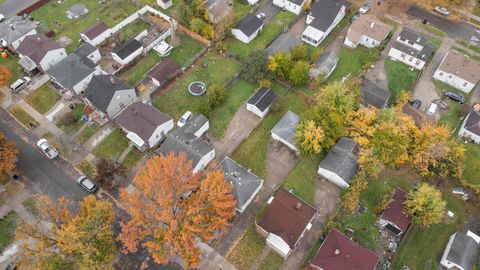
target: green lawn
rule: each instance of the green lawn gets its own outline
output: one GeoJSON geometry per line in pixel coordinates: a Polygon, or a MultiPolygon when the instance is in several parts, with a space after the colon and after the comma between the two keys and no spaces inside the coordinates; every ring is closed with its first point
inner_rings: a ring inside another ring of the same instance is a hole
{"type": "Polygon", "coordinates": [[[6,247],[13,242],[14,238],[14,231],[17,225],[16,220],[18,217],[16,213],[11,213],[7,215],[7,216],[0,220],[0,252],[2,252],[5,248],[6,247]]]}
{"type": "Polygon", "coordinates": [[[30,94],[24,100],[38,112],[43,115],[48,111],[61,99],[61,95],[56,91],[50,87],[48,83],[46,83],[30,94]]]}
{"type": "Polygon", "coordinates": [[[264,179],[266,176],[266,153],[268,144],[271,134],[271,130],[274,126],[281,118],[288,109],[298,114],[302,114],[308,107],[303,98],[301,92],[289,91],[284,97],[283,92],[284,90],[278,85],[274,84],[273,89],[277,94],[277,99],[271,110],[267,115],[252,132],[247,139],[242,142],[232,155],[232,158],[243,166],[252,170],[257,175],[264,179]]]}
{"type": "Polygon", "coordinates": [[[115,129],[112,133],[105,138],[101,143],[94,148],[92,152],[96,157],[100,158],[104,158],[114,160],[116,160],[128,146],[128,140],[125,136],[120,129],[115,129]]]}
{"type": "Polygon", "coordinates": [[[480,56],[479,56],[468,51],[464,49],[457,46],[453,46],[453,49],[475,60],[480,62],[480,56]]]}
{"type": "Polygon", "coordinates": [[[235,16],[235,22],[237,22],[247,14],[252,8],[253,7],[247,4],[246,5],[246,1],[238,0],[234,0],[233,3],[233,8],[235,16]]]}
{"type": "MultiPolygon", "coordinates": [[[[153,101],[154,106],[161,111],[170,115],[175,119],[179,118],[185,111],[193,111],[197,110],[199,105],[207,98],[206,95],[198,97],[199,96],[192,96],[188,91],[188,85],[192,82],[200,80],[207,84],[207,92],[209,87],[214,82],[222,84],[226,82],[234,76],[240,69],[240,64],[232,59],[224,58],[214,53],[209,53],[186,75],[164,94],[160,96],[155,97],[153,101]],[[203,68],[203,64],[208,64],[207,68],[203,68]]],[[[210,119],[212,125],[215,119],[210,119]]]]}
{"type": "Polygon", "coordinates": [[[475,52],[480,54],[480,47],[474,45],[462,39],[457,39],[456,42],[467,48],[468,48],[475,52]]]}
{"type": "Polygon", "coordinates": [[[335,81],[342,80],[342,78],[348,75],[352,77],[360,75],[364,72],[366,63],[370,60],[378,58],[378,50],[373,49],[369,49],[363,46],[359,46],[355,49],[347,48],[349,47],[342,46],[338,55],[339,59],[337,65],[335,69],[328,79],[329,82],[335,81]]]}
{"type": "Polygon", "coordinates": [[[72,111],[68,112],[61,118],[57,121],[56,126],[61,129],[68,135],[70,135],[74,133],[80,129],[85,122],[81,120],[81,118],[83,114],[83,110],[84,106],[80,104],[77,104],[72,111]],[[73,116],[74,121],[71,121],[71,120],[73,116]]]}
{"type": "Polygon", "coordinates": [[[54,39],[57,39],[63,36],[70,38],[72,42],[67,48],[68,53],[69,52],[73,51],[78,44],[80,38],[79,33],[91,26],[98,19],[103,21],[110,27],[112,27],[139,9],[127,1],[105,1],[101,4],[99,0],[82,0],[82,3],[90,10],[89,13],[77,19],[71,20],[66,17],[66,11],[69,7],[78,2],[78,0],[65,0],[62,4],[58,4],[57,1],[51,1],[47,4],[31,13],[32,17],[40,22],[40,27],[46,26],[45,32],[53,30],[55,34],[54,39]]]}
{"type": "Polygon", "coordinates": [[[5,58],[0,58],[0,65],[5,66],[10,73],[10,77],[8,81],[7,82],[7,86],[8,86],[19,78],[24,75],[18,62],[19,59],[18,56],[8,56],[8,58],[4,59],[5,58]]]}
{"type": "Polygon", "coordinates": [[[293,190],[293,193],[301,198],[310,204],[314,205],[315,182],[317,178],[317,171],[320,161],[323,157],[323,155],[319,155],[312,158],[303,158],[299,161],[295,167],[289,174],[282,184],[282,187],[288,190],[293,190]]]}
{"type": "Polygon", "coordinates": [[[473,10],[473,14],[477,16],[480,16],[480,3],[478,3],[473,10]]]}
{"type": "MultiPolygon", "coordinates": [[[[461,121],[460,119],[462,115],[462,105],[447,98],[445,101],[449,107],[449,111],[443,112],[439,121],[449,126],[454,132],[455,137],[458,132],[457,128],[461,121]]],[[[443,96],[444,92],[449,91],[457,92],[462,95],[466,97],[466,104],[468,104],[469,97],[459,91],[457,91],[454,87],[440,81],[433,79],[433,82],[437,91],[440,96],[443,96]]]]}
{"type": "Polygon", "coordinates": [[[31,198],[26,199],[22,204],[28,212],[35,216],[38,216],[38,210],[36,206],[36,203],[35,198],[31,197],[31,198]]]}
{"type": "Polygon", "coordinates": [[[426,24],[421,23],[423,22],[417,22],[415,25],[426,32],[432,35],[440,37],[445,37],[446,33],[439,29],[433,26],[426,24]]]}
{"type": "Polygon", "coordinates": [[[264,260],[260,265],[258,269],[259,270],[276,270],[280,269],[284,262],[284,259],[277,253],[273,250],[272,249],[264,260]]]}
{"type": "Polygon", "coordinates": [[[405,91],[412,92],[414,84],[418,76],[418,70],[411,71],[408,66],[398,61],[394,61],[390,59],[385,59],[385,69],[387,77],[388,83],[388,89],[392,95],[390,99],[391,103],[395,104],[397,99],[400,92],[405,91]]]}
{"type": "Polygon", "coordinates": [[[463,173],[463,182],[470,186],[478,192],[476,193],[480,193],[480,145],[468,143],[464,146],[466,146],[466,156],[465,165],[463,173]]]}
{"type": "Polygon", "coordinates": [[[13,105],[9,110],[11,114],[25,126],[30,129],[32,129],[29,124],[29,123],[33,123],[34,125],[38,127],[40,124],[32,117],[19,106],[17,105],[13,105]]]}
{"type": "Polygon", "coordinates": [[[122,43],[130,39],[134,38],[143,31],[147,29],[148,29],[149,25],[144,21],[140,19],[136,19],[136,20],[131,23],[130,23],[115,33],[115,35],[118,35],[122,43]]]}
{"type": "Polygon", "coordinates": [[[255,230],[255,226],[256,225],[252,224],[245,233],[240,241],[236,245],[232,251],[228,254],[227,260],[237,267],[240,270],[249,270],[251,266],[255,261],[262,251],[266,244],[265,239],[255,230]]]}
{"type": "Polygon", "coordinates": [[[244,80],[240,80],[229,89],[229,94],[225,102],[218,107],[211,113],[210,118],[213,120],[210,125],[209,134],[219,139],[223,137],[225,131],[237,110],[240,108],[250,95],[254,93],[257,88],[256,86],[244,80]]]}
{"type": "Polygon", "coordinates": [[[99,130],[99,126],[96,124],[92,124],[86,128],[77,136],[76,141],[81,144],[85,143],[85,142],[99,130]]]}
{"type": "Polygon", "coordinates": [[[129,152],[125,157],[126,158],[122,161],[122,165],[126,167],[127,170],[131,170],[141,159],[143,156],[142,152],[135,148],[132,148],[129,152]]]}
{"type": "Polygon", "coordinates": [[[95,166],[89,162],[85,160],[83,160],[76,166],[84,175],[90,178],[95,178],[96,174],[97,174],[95,166]]]}
{"type": "MultiPolygon", "coordinates": [[[[177,33],[177,38],[179,38],[179,44],[174,47],[168,57],[176,62],[180,67],[184,68],[188,67],[191,63],[193,57],[201,51],[205,46],[204,44],[182,33],[177,33]]],[[[168,43],[171,44],[170,36],[167,40],[168,43]]]]}
{"type": "Polygon", "coordinates": [[[228,45],[229,51],[236,56],[237,56],[244,60],[248,55],[252,51],[258,49],[263,49],[278,36],[289,23],[294,20],[295,14],[288,12],[279,12],[273,19],[269,24],[265,25],[263,29],[251,43],[246,44],[234,38],[231,39],[228,45]]]}
{"type": "Polygon", "coordinates": [[[141,81],[151,68],[153,68],[156,64],[160,63],[161,58],[160,57],[155,50],[151,50],[150,52],[141,59],[133,66],[121,74],[120,78],[128,82],[131,86],[135,86],[141,81]]]}

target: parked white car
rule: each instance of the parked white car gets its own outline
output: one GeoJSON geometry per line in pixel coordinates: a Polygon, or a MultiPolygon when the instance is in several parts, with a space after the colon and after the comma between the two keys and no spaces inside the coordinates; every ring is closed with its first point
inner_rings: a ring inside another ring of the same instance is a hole
{"type": "Polygon", "coordinates": [[[368,2],[366,3],[360,7],[359,11],[362,15],[363,14],[367,13],[370,9],[372,5],[372,3],[370,2],[368,2]]]}
{"type": "Polygon", "coordinates": [[[427,115],[434,116],[436,112],[438,105],[435,103],[431,103],[426,112],[427,115]]]}
{"type": "Polygon", "coordinates": [[[56,149],[49,145],[48,141],[46,139],[42,138],[37,143],[37,145],[40,149],[49,159],[53,159],[57,157],[58,156],[58,152],[56,149]]]}
{"type": "Polygon", "coordinates": [[[78,183],[86,190],[90,193],[93,193],[98,189],[96,185],[89,179],[85,176],[80,176],[77,180],[78,183]]]}
{"type": "Polygon", "coordinates": [[[11,90],[13,93],[17,93],[19,92],[28,86],[31,82],[31,78],[27,77],[22,77],[20,78],[10,85],[11,90]]]}
{"type": "Polygon", "coordinates": [[[434,9],[434,11],[445,16],[449,16],[449,10],[445,7],[436,6],[434,9]]]}
{"type": "Polygon", "coordinates": [[[191,116],[192,114],[192,112],[188,111],[187,112],[183,114],[181,118],[178,120],[177,125],[179,127],[183,127],[191,116]]]}

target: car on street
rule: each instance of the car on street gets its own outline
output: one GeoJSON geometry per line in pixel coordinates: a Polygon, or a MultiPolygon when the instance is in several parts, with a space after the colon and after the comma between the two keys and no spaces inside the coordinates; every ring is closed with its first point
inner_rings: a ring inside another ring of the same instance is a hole
{"type": "Polygon", "coordinates": [[[81,186],[90,193],[94,193],[98,189],[96,185],[89,179],[85,176],[80,176],[77,180],[77,181],[79,184],[81,186]]]}
{"type": "Polygon", "coordinates": [[[445,97],[449,98],[461,104],[464,104],[465,102],[465,97],[462,95],[458,93],[452,91],[448,91],[444,93],[445,97]]]}
{"type": "Polygon", "coordinates": [[[57,157],[58,156],[58,152],[54,147],[50,146],[47,140],[43,138],[37,142],[37,146],[49,159],[53,159],[57,157]]]}
{"type": "Polygon", "coordinates": [[[181,118],[178,120],[177,125],[179,127],[183,127],[191,116],[192,114],[192,112],[188,111],[187,112],[183,114],[181,118]]]}
{"type": "Polygon", "coordinates": [[[20,78],[10,85],[10,86],[12,93],[17,93],[19,92],[28,86],[31,82],[31,78],[27,77],[22,77],[20,78]]]}
{"type": "Polygon", "coordinates": [[[410,101],[410,105],[415,108],[418,109],[421,107],[422,103],[420,100],[416,99],[410,101]]]}
{"type": "Polygon", "coordinates": [[[370,2],[368,2],[366,3],[360,7],[359,12],[363,14],[367,13],[370,9],[372,5],[372,3],[370,2]]]}
{"type": "Polygon", "coordinates": [[[449,16],[449,12],[447,8],[439,6],[436,6],[434,9],[434,11],[440,14],[445,16],[449,16]]]}
{"type": "Polygon", "coordinates": [[[4,15],[0,13],[0,22],[4,21],[5,20],[5,16],[4,15]]]}

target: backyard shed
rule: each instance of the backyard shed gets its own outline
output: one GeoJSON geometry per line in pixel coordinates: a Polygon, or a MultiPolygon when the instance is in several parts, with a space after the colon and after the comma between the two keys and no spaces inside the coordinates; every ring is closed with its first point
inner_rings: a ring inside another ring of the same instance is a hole
{"type": "Polygon", "coordinates": [[[162,86],[168,83],[169,80],[171,80],[181,73],[181,69],[179,65],[174,61],[170,59],[165,59],[152,69],[149,71],[147,75],[157,87],[162,86]]]}
{"type": "Polygon", "coordinates": [[[142,54],[143,52],[143,46],[140,42],[135,39],[130,39],[115,49],[111,54],[114,60],[120,64],[125,65],[129,63],[138,56],[142,54]]]}
{"type": "Polygon", "coordinates": [[[280,142],[284,144],[293,151],[297,152],[299,151],[296,145],[295,140],[296,128],[300,121],[300,117],[295,113],[289,110],[288,110],[280,120],[274,127],[271,132],[271,137],[275,140],[280,142]]]}
{"type": "Polygon", "coordinates": [[[76,3],[68,8],[66,12],[68,18],[71,19],[76,19],[88,13],[89,11],[89,10],[85,5],[80,3],[76,3]]]}
{"type": "Polygon", "coordinates": [[[252,95],[246,103],[246,107],[248,111],[250,111],[255,114],[261,118],[265,117],[266,113],[267,114],[275,100],[277,96],[276,95],[270,88],[266,88],[264,87],[262,88],[252,95]]]}
{"type": "Polygon", "coordinates": [[[112,35],[112,32],[110,28],[102,21],[98,21],[92,25],[88,28],[80,33],[81,38],[86,42],[87,42],[95,46],[99,44],[112,35]]]}
{"type": "Polygon", "coordinates": [[[351,180],[358,171],[357,144],[352,139],[345,137],[341,137],[333,148],[332,148],[321,162],[318,169],[318,174],[337,185],[343,188],[349,188],[351,180]]]}

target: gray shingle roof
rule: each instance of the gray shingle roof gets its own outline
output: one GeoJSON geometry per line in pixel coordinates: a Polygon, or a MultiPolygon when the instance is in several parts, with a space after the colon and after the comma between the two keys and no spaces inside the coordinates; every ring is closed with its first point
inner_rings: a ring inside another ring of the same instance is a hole
{"type": "Polygon", "coordinates": [[[447,260],[452,262],[461,266],[466,270],[472,270],[476,262],[479,250],[479,245],[474,239],[467,235],[467,231],[462,232],[458,232],[456,233],[450,249],[447,255],[447,260]]]}
{"type": "Polygon", "coordinates": [[[83,42],[73,53],[80,57],[80,58],[85,59],[90,55],[97,50],[97,48],[91,44],[87,42],[83,42]]]}
{"type": "Polygon", "coordinates": [[[81,58],[74,54],[70,54],[70,55],[63,59],[46,72],[55,79],[55,81],[62,85],[65,89],[71,89],[81,81],[87,77],[95,71],[95,69],[88,66],[83,62],[81,58]]]}
{"type": "Polygon", "coordinates": [[[295,113],[289,110],[288,110],[276,125],[273,127],[272,132],[284,140],[292,144],[293,145],[295,145],[295,139],[296,127],[300,121],[300,117],[295,113]]]}
{"type": "Polygon", "coordinates": [[[255,14],[249,14],[243,18],[234,28],[239,30],[243,32],[246,36],[250,36],[260,28],[264,23],[264,21],[258,18],[255,14]]]}
{"type": "Polygon", "coordinates": [[[315,62],[315,67],[316,73],[318,72],[317,76],[320,74],[330,74],[335,68],[338,62],[338,57],[332,52],[324,52],[315,62]]]}
{"type": "Polygon", "coordinates": [[[241,211],[245,207],[246,207],[256,193],[263,184],[263,180],[243,167],[239,164],[227,156],[218,166],[224,171],[225,179],[234,186],[232,192],[237,203],[237,210],[241,211]]]}
{"type": "Polygon", "coordinates": [[[343,6],[345,6],[347,9],[351,7],[351,3],[341,0],[340,1],[336,0],[319,0],[314,2],[311,8],[310,14],[315,18],[309,25],[321,31],[325,32],[332,24],[343,6]]]}
{"type": "Polygon", "coordinates": [[[208,118],[203,115],[204,114],[198,113],[191,116],[182,128],[183,129],[185,133],[191,134],[195,134],[202,127],[208,122],[208,118]]]}
{"type": "Polygon", "coordinates": [[[263,87],[250,97],[248,101],[247,100],[247,104],[250,104],[258,108],[262,112],[267,109],[270,105],[272,105],[276,98],[277,97],[275,93],[269,88],[267,88],[263,87]]]}
{"type": "Polygon", "coordinates": [[[120,57],[122,59],[124,59],[129,56],[134,52],[138,50],[138,49],[142,47],[142,44],[138,41],[135,39],[131,39],[127,41],[114,50],[113,53],[114,53],[120,57]]]}
{"type": "Polygon", "coordinates": [[[389,100],[391,95],[390,92],[376,85],[372,82],[368,80],[366,80],[361,90],[361,100],[363,105],[366,106],[373,106],[379,109],[382,109],[387,104],[389,100]]]}
{"type": "Polygon", "coordinates": [[[472,109],[467,117],[464,128],[469,131],[479,136],[480,136],[480,112],[473,109],[472,109]]]}
{"type": "Polygon", "coordinates": [[[10,44],[20,38],[35,28],[34,22],[27,19],[23,19],[18,16],[14,16],[0,23],[0,38],[10,44]]]}
{"type": "Polygon", "coordinates": [[[25,37],[17,49],[17,52],[23,55],[27,56],[32,60],[38,65],[43,58],[48,52],[54,50],[62,48],[60,45],[49,38],[43,34],[36,34],[34,35],[30,35],[25,37]]]}
{"type": "Polygon", "coordinates": [[[394,42],[396,43],[393,43],[392,47],[406,54],[425,61],[430,58],[430,57],[435,49],[435,47],[433,44],[427,43],[422,50],[417,50],[409,46],[399,42],[394,42]]]}
{"type": "Polygon", "coordinates": [[[96,108],[105,113],[113,97],[117,91],[132,89],[134,88],[129,85],[114,75],[95,75],[90,82],[85,91],[85,96],[96,108]]]}
{"type": "Polygon", "coordinates": [[[357,173],[358,167],[358,163],[356,153],[356,148],[357,144],[349,138],[345,137],[341,137],[337,142],[335,146],[332,148],[321,162],[319,166],[324,169],[335,173],[341,177],[345,181],[349,183],[352,177],[357,173]]]}
{"type": "Polygon", "coordinates": [[[74,16],[80,16],[85,14],[89,12],[88,8],[83,4],[79,3],[77,3],[71,6],[67,9],[67,12],[72,14],[74,16]]]}
{"type": "Polygon", "coordinates": [[[411,29],[407,27],[404,27],[399,35],[399,36],[423,46],[424,45],[427,43],[428,39],[422,34],[411,29]]]}

